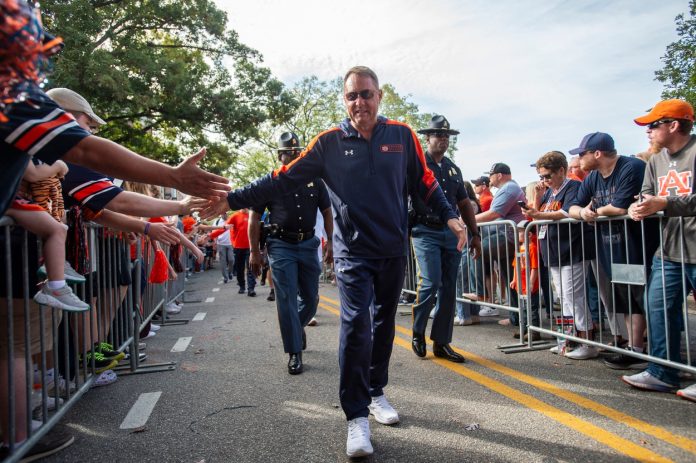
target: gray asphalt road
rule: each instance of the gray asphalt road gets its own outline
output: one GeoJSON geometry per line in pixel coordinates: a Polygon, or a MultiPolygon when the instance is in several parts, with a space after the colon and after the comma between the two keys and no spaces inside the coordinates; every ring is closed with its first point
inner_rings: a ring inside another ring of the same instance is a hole
{"type": "MultiPolygon", "coordinates": [[[[304,355],[305,374],[288,376],[274,305],[265,299],[269,288],[259,286],[256,299],[238,294],[234,283],[222,284],[216,271],[195,275],[188,284],[187,299],[198,300],[214,297],[214,302],[187,303],[179,318],[192,318],[197,312],[207,313],[202,321],[163,327],[156,337],[148,340],[148,363],[177,361],[174,371],[125,376],[109,386],[91,390],[70,412],[64,422],[76,435],[76,444],[45,462],[345,462],[346,424],[338,403],[337,342],[338,338],[337,293],[333,286],[322,285],[318,327],[307,327],[308,348],[304,355]],[[142,393],[162,392],[144,427],[133,431],[118,428],[142,393]],[[193,337],[185,352],[170,352],[180,337],[193,337]]],[[[696,406],[673,395],[635,391],[618,380],[620,373],[605,368],[600,360],[571,361],[543,351],[504,355],[495,346],[512,342],[511,331],[491,319],[478,326],[456,327],[453,344],[470,359],[461,367],[429,357],[419,360],[410,350],[410,316],[399,315],[387,395],[401,415],[401,424],[389,428],[371,421],[375,455],[365,461],[384,462],[551,462],[696,461],[696,406]]]]}

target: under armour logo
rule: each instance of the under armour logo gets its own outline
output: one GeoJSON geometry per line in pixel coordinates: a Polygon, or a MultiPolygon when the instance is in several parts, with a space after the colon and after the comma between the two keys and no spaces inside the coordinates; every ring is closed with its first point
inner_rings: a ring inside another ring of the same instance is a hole
{"type": "Polygon", "coordinates": [[[677,163],[676,161],[670,161],[669,163],[669,167],[676,167],[677,163]]]}
{"type": "Polygon", "coordinates": [[[343,153],[347,156],[353,156],[354,154],[354,150],[345,150],[345,153],[343,153]]]}

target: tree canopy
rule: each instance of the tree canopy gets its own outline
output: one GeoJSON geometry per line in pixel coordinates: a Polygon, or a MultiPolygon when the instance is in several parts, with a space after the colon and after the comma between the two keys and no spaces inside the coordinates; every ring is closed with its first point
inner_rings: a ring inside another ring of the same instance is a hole
{"type": "Polygon", "coordinates": [[[665,98],[683,98],[696,107],[696,0],[690,0],[689,5],[689,16],[687,17],[683,14],[678,15],[675,20],[679,39],[667,46],[666,54],[662,58],[664,68],[656,72],[656,79],[666,85],[661,96],[665,98]]]}
{"type": "Polygon", "coordinates": [[[55,69],[49,82],[49,87],[68,87],[83,95],[109,124],[103,128],[103,135],[154,159],[175,163],[198,147],[207,145],[209,153],[202,166],[220,174],[229,164],[230,149],[258,137],[258,127],[265,123],[282,124],[296,111],[297,103],[281,82],[274,78],[269,69],[262,66],[260,53],[240,43],[237,33],[227,28],[227,15],[210,0],[68,0],[45,0],[42,4],[46,29],[64,38],[66,48],[55,61],[55,69]]]}

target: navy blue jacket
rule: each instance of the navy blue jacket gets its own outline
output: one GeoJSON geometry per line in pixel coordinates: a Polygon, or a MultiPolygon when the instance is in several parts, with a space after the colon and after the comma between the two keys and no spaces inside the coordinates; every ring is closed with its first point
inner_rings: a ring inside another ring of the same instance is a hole
{"type": "Polygon", "coordinates": [[[449,205],[432,172],[427,166],[422,148],[414,132],[406,124],[380,117],[369,141],[363,138],[351,124],[349,119],[344,120],[339,126],[321,133],[313,139],[297,159],[247,186],[229,193],[228,202],[232,210],[269,202],[272,198],[290,193],[318,177],[322,178],[328,188],[334,215],[334,257],[385,258],[406,255],[408,242],[407,227],[407,193],[416,194],[444,221],[458,217],[449,205]]]}

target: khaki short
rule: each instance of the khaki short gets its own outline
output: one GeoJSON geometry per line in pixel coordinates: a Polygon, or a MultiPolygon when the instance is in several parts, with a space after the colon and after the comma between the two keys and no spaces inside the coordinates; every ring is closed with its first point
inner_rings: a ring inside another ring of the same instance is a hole
{"type": "MultiPolygon", "coordinates": [[[[62,317],[62,311],[47,307],[41,308],[31,299],[29,303],[28,313],[30,351],[32,355],[40,353],[41,347],[40,317],[42,311],[44,327],[43,333],[45,350],[53,350],[53,343],[52,328],[54,318],[56,327],[60,324],[62,317]]],[[[13,341],[15,356],[19,353],[24,354],[27,350],[25,336],[25,311],[23,299],[12,299],[12,323],[13,341]]],[[[9,323],[7,298],[0,298],[0,355],[8,356],[9,338],[8,327],[9,323]]]]}

